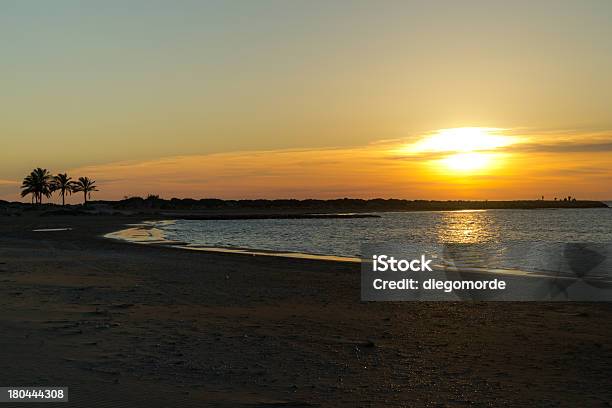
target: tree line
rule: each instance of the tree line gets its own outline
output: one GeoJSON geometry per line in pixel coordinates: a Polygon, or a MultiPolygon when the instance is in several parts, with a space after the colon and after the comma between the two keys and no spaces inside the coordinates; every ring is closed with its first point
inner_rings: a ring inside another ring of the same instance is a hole
{"type": "Polygon", "coordinates": [[[36,168],[28,175],[24,179],[21,186],[21,197],[31,196],[32,203],[41,204],[43,197],[50,198],[55,191],[60,193],[62,200],[62,206],[65,206],[65,196],[77,192],[82,192],[85,204],[93,191],[98,191],[94,181],[86,177],[80,177],[75,181],[65,173],[61,174],[53,175],[46,169],[40,168],[36,168]]]}

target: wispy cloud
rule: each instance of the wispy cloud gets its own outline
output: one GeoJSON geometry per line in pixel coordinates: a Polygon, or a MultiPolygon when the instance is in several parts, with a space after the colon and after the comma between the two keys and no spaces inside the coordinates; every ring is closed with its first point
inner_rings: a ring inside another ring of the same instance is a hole
{"type": "Polygon", "coordinates": [[[375,195],[386,189],[390,197],[395,187],[391,180],[400,168],[406,167],[401,163],[391,166],[385,162],[386,156],[383,150],[366,147],[339,149],[289,150],[246,152],[171,157],[139,162],[123,162],[97,166],[88,166],[70,170],[74,174],[86,174],[98,179],[100,184],[105,186],[106,191],[114,196],[137,195],[163,191],[164,195],[208,197],[303,197],[324,196],[335,197],[343,193],[347,194],[359,192],[359,195],[375,195]]]}
{"type": "Polygon", "coordinates": [[[612,137],[611,140],[590,142],[572,141],[562,141],[554,143],[547,142],[541,143],[529,143],[519,144],[506,149],[513,152],[522,152],[527,153],[531,152],[544,153],[581,153],[588,152],[597,153],[612,152],[612,137]]]}
{"type": "MultiPolygon", "coordinates": [[[[530,198],[563,193],[592,198],[612,198],[612,189],[604,182],[612,177],[612,133],[584,134],[569,132],[534,134],[524,131],[508,131],[514,138],[510,144],[484,145],[476,151],[492,156],[491,166],[481,171],[462,173],[444,166],[445,159],[454,154],[445,143],[440,143],[441,151],[420,151],[412,147],[423,143],[423,138],[413,137],[400,140],[386,140],[358,147],[253,151],[197,155],[176,156],[140,161],[126,161],[79,167],[67,171],[74,176],[84,175],[96,179],[101,191],[93,195],[101,198],[116,199],[134,195],[159,194],[164,197],[277,198],[333,198],[345,196],[360,197],[401,197],[421,199],[476,198],[530,198]]],[[[18,198],[18,181],[0,179],[0,191],[3,197],[18,198]]]]}
{"type": "Polygon", "coordinates": [[[504,162],[495,163],[497,170],[466,175],[456,174],[441,167],[440,162],[453,152],[443,151],[411,152],[410,145],[421,141],[413,138],[409,142],[389,141],[351,148],[280,150],[169,157],[146,161],[113,163],[99,166],[90,166],[71,170],[75,174],[85,174],[97,178],[104,187],[105,195],[119,198],[125,195],[144,195],[150,193],[160,193],[165,196],[178,196],[240,198],[316,197],[329,198],[343,196],[377,197],[448,198],[482,198],[484,190],[489,198],[504,198],[523,197],[527,194],[539,197],[541,193],[556,194],[555,190],[584,191],[584,195],[607,194],[600,184],[602,179],[612,174],[612,166],[601,156],[612,149],[612,143],[600,137],[592,141],[564,135],[563,140],[556,141],[552,135],[535,136],[530,134],[510,145],[484,149],[484,152],[500,152],[504,162]],[[547,159],[529,160],[539,153],[550,153],[547,159]],[[580,156],[568,160],[568,153],[575,153],[580,156]],[[592,179],[592,183],[584,180],[585,176],[592,179]]]}

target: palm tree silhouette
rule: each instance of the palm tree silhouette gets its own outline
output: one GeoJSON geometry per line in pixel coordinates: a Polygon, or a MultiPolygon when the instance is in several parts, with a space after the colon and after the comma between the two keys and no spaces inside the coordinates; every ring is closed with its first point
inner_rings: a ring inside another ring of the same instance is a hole
{"type": "Polygon", "coordinates": [[[26,176],[22,182],[21,189],[21,197],[24,197],[30,194],[32,195],[31,200],[33,205],[36,198],[36,202],[37,200],[37,195],[35,189],[35,184],[34,179],[32,174],[31,174],[27,176],[26,176]]]}
{"type": "Polygon", "coordinates": [[[66,193],[72,194],[74,188],[76,183],[65,173],[63,174],[59,174],[53,177],[53,182],[54,190],[60,191],[62,199],[62,206],[66,205],[65,204],[65,197],[66,193]]]}
{"type": "Polygon", "coordinates": [[[31,193],[33,203],[42,204],[42,196],[49,198],[54,190],[51,173],[46,169],[36,168],[27,176],[23,180],[21,188],[22,189],[21,196],[24,197],[31,193]]]}
{"type": "Polygon", "coordinates": [[[88,199],[93,191],[98,191],[94,180],[91,180],[87,177],[79,177],[78,181],[75,184],[73,191],[78,192],[83,192],[84,196],[84,204],[86,204],[88,199]]]}

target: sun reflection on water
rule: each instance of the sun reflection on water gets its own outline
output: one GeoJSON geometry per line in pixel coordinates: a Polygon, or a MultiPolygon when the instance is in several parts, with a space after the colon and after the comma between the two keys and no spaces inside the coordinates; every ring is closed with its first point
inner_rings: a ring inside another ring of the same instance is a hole
{"type": "Polygon", "coordinates": [[[446,243],[472,243],[497,242],[500,240],[499,233],[499,226],[497,226],[494,218],[486,211],[458,211],[445,213],[437,230],[438,234],[438,241],[446,243]]]}

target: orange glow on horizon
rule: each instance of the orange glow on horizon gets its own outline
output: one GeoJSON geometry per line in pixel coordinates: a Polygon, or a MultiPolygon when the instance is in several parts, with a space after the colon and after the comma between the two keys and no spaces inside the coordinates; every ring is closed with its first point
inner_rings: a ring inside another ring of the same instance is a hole
{"type": "MultiPolygon", "coordinates": [[[[495,128],[458,128],[442,130],[409,140],[397,140],[350,148],[294,149],[164,157],[159,159],[126,161],[67,169],[68,174],[74,176],[85,175],[96,180],[100,190],[93,195],[93,199],[121,199],[127,196],[143,196],[157,194],[165,198],[179,197],[240,199],[245,198],[339,198],[344,197],[367,198],[448,199],[528,199],[561,197],[570,195],[586,199],[611,199],[612,167],[609,150],[598,151],[585,144],[583,135],[558,137],[551,135],[510,136],[510,132],[495,128]]],[[[19,180],[0,180],[0,198],[19,201],[19,180]]],[[[588,143],[597,142],[605,147],[607,136],[592,135],[588,143]]],[[[79,202],[79,196],[69,198],[69,202],[79,202]]],[[[66,170],[49,168],[54,174],[66,170]]]]}
{"type": "Polygon", "coordinates": [[[486,169],[491,163],[492,158],[489,154],[476,152],[471,152],[467,153],[460,153],[448,156],[447,158],[441,160],[440,163],[448,168],[448,169],[462,173],[486,169]]]}

